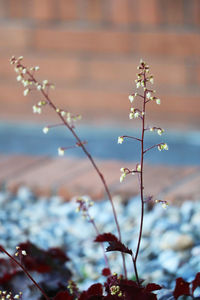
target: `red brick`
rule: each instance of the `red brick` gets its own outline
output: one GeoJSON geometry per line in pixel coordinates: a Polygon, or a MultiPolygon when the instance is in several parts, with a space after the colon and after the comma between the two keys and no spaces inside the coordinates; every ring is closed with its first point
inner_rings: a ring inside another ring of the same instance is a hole
{"type": "Polygon", "coordinates": [[[14,18],[23,18],[25,14],[25,9],[26,4],[24,0],[19,0],[17,1],[17,5],[16,6],[16,1],[14,0],[7,0],[9,8],[9,17],[14,18]]]}
{"type": "Polygon", "coordinates": [[[73,20],[78,19],[78,5],[77,0],[72,0],[74,1],[68,0],[58,0],[56,6],[57,4],[58,15],[60,20],[73,20]]]}
{"type": "MultiPolygon", "coordinates": [[[[136,73],[137,69],[136,68],[139,62],[132,59],[122,61],[118,61],[118,59],[114,60],[107,60],[103,59],[99,60],[95,60],[91,59],[89,62],[85,62],[85,68],[91,79],[89,80],[96,80],[106,82],[116,83],[121,82],[121,83],[125,82],[128,84],[132,83],[136,78],[136,73]]],[[[155,76],[155,80],[157,85],[162,84],[160,85],[165,85],[169,84],[174,85],[182,85],[186,84],[187,80],[187,76],[186,71],[187,71],[183,63],[179,63],[166,61],[158,61],[154,60],[150,63],[152,64],[151,70],[155,76]]]]}
{"type": "Polygon", "coordinates": [[[137,14],[138,22],[139,22],[141,26],[146,25],[158,25],[160,21],[160,15],[158,9],[158,1],[156,0],[147,0],[149,1],[144,0],[140,0],[137,4],[138,5],[137,10],[137,14]]]}
{"type": "Polygon", "coordinates": [[[8,16],[8,8],[9,10],[8,5],[8,1],[2,0],[0,0],[0,18],[7,18],[8,16]]]}
{"type": "Polygon", "coordinates": [[[85,6],[85,19],[91,21],[98,22],[103,21],[104,17],[104,8],[103,1],[99,0],[86,0],[84,4],[85,6]]]}
{"type": "MultiPolygon", "coordinates": [[[[53,55],[34,55],[26,54],[24,58],[24,65],[29,66],[27,67],[39,65],[41,70],[37,74],[38,79],[48,79],[56,84],[60,81],[64,83],[65,82],[78,81],[82,75],[83,67],[82,61],[77,58],[64,57],[66,56],[61,57],[53,55]]],[[[12,80],[17,77],[14,71],[14,67],[9,62],[9,58],[7,54],[2,54],[0,58],[0,63],[1,67],[0,72],[0,78],[8,78],[12,80]]]]}
{"type": "Polygon", "coordinates": [[[199,0],[195,0],[191,1],[193,2],[193,11],[192,9],[193,15],[192,15],[193,17],[193,21],[196,25],[200,25],[200,4],[199,0]]]}
{"type": "Polygon", "coordinates": [[[117,53],[129,53],[131,50],[131,46],[135,35],[127,32],[105,31],[100,30],[94,31],[89,30],[85,31],[72,31],[61,29],[56,30],[56,29],[42,29],[36,30],[35,37],[35,46],[37,50],[52,51],[68,52],[83,53],[108,53],[112,54],[117,53]]]}
{"type": "Polygon", "coordinates": [[[12,22],[12,25],[4,26],[2,25],[0,29],[1,50],[2,51],[4,50],[7,51],[8,58],[9,60],[10,56],[20,51],[24,53],[24,52],[30,45],[30,39],[32,32],[31,30],[22,26],[23,25],[18,26],[16,23],[14,26],[12,22]],[[15,51],[15,53],[12,52],[15,51]]]}
{"type": "Polygon", "coordinates": [[[111,22],[112,22],[116,24],[127,24],[134,23],[137,19],[138,2],[134,0],[110,0],[110,8],[111,14],[110,18],[111,22]]]}
{"type": "Polygon", "coordinates": [[[135,39],[131,39],[134,44],[137,43],[137,50],[141,57],[146,55],[149,56],[151,55],[155,57],[156,55],[161,57],[170,56],[182,58],[186,57],[190,57],[194,56],[199,57],[200,47],[200,35],[196,33],[182,33],[184,32],[178,34],[171,31],[165,32],[158,32],[150,33],[152,32],[144,33],[136,33],[135,39]]]}
{"type": "Polygon", "coordinates": [[[54,0],[35,0],[30,2],[29,11],[30,16],[28,17],[35,19],[47,21],[46,20],[56,19],[56,9],[55,11],[56,5],[54,1],[54,0]]]}
{"type": "Polygon", "coordinates": [[[177,1],[172,0],[164,1],[166,0],[161,0],[157,2],[160,7],[161,23],[168,24],[166,25],[179,24],[183,24],[184,22],[184,0],[175,0],[177,1]]]}

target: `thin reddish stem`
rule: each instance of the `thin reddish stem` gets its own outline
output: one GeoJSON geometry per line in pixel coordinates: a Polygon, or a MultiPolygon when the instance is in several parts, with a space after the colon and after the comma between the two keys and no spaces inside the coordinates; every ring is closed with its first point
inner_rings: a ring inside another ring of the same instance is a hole
{"type": "MultiPolygon", "coordinates": [[[[57,114],[64,124],[70,131],[74,137],[77,141],[81,148],[88,158],[99,176],[101,180],[107,195],[112,207],[113,214],[117,229],[119,239],[121,242],[121,233],[119,223],[117,217],[116,211],[114,205],[111,194],[109,190],[106,182],[103,175],[100,171],[89,152],[88,152],[86,148],[82,143],[80,139],[74,130],[64,118],[61,114],[56,111],[58,109],[57,108],[53,102],[51,100],[46,92],[42,89],[41,88],[41,92],[47,101],[47,102],[57,114]]],[[[127,272],[126,268],[125,257],[124,253],[120,253],[122,254],[123,266],[124,270],[125,278],[127,278],[127,272]]],[[[30,77],[34,83],[38,83],[37,82],[33,75],[29,72],[26,73],[30,76],[30,77]]]]}
{"type": "Polygon", "coordinates": [[[45,298],[46,300],[50,300],[50,299],[46,294],[44,291],[33,278],[22,264],[19,262],[11,255],[1,246],[0,245],[0,250],[3,252],[13,261],[22,269],[27,276],[34,284],[40,291],[45,298]]]}

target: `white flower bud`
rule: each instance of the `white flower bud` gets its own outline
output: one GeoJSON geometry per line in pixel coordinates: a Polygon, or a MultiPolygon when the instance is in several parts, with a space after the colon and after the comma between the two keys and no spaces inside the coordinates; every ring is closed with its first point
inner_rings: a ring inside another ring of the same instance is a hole
{"type": "Polygon", "coordinates": [[[29,91],[29,89],[28,88],[24,90],[23,95],[26,96],[28,95],[29,91]]]}
{"type": "Polygon", "coordinates": [[[124,174],[121,174],[120,179],[120,183],[125,179],[126,175],[126,173],[122,173],[124,174]]]}
{"type": "Polygon", "coordinates": [[[129,119],[133,119],[134,117],[134,113],[131,112],[129,115],[129,119]]]}
{"type": "Polygon", "coordinates": [[[58,149],[58,155],[60,156],[64,156],[64,149],[60,147],[58,149]]]}
{"type": "Polygon", "coordinates": [[[21,81],[23,77],[20,75],[18,75],[16,79],[17,81],[21,81]]]}
{"type": "Polygon", "coordinates": [[[157,98],[156,100],[156,104],[160,105],[161,104],[161,100],[157,98]]]}
{"type": "Polygon", "coordinates": [[[134,100],[134,96],[133,95],[129,95],[129,97],[128,97],[130,102],[132,103],[134,100]]]}
{"type": "Polygon", "coordinates": [[[149,92],[147,92],[146,97],[148,99],[152,98],[151,97],[151,93],[149,92]]]}
{"type": "Polygon", "coordinates": [[[43,133],[46,134],[48,133],[49,129],[49,127],[44,127],[43,129],[43,133]]]}
{"type": "Polygon", "coordinates": [[[27,254],[25,250],[23,250],[21,251],[22,255],[26,256],[27,254]]]}
{"type": "Polygon", "coordinates": [[[136,168],[136,169],[139,173],[141,170],[141,165],[139,163],[136,168]]]}
{"type": "Polygon", "coordinates": [[[121,136],[119,137],[118,138],[118,144],[122,144],[124,140],[125,139],[121,136]]]}

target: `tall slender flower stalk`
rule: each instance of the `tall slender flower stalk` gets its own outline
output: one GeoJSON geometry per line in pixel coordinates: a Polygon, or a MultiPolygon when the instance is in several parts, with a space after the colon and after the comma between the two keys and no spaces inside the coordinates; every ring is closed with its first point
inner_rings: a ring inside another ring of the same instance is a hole
{"type": "MultiPolygon", "coordinates": [[[[132,254],[132,258],[137,282],[140,284],[137,268],[137,261],[140,249],[141,242],[143,230],[144,214],[144,207],[145,203],[144,196],[144,156],[146,152],[158,146],[158,151],[164,150],[168,150],[168,147],[166,143],[161,143],[157,144],[145,149],[145,131],[157,131],[158,135],[160,135],[165,131],[161,128],[157,127],[146,128],[146,107],[148,102],[152,101],[159,105],[161,103],[160,99],[155,96],[151,96],[156,92],[150,88],[149,89],[149,85],[154,83],[153,75],[149,75],[149,66],[142,60],[140,60],[140,64],[138,67],[139,72],[137,75],[136,84],[136,88],[143,88],[143,94],[135,93],[129,95],[129,99],[132,105],[136,97],[142,102],[141,109],[131,106],[129,115],[129,119],[135,119],[139,118],[141,121],[141,138],[130,136],[125,135],[118,137],[118,144],[122,144],[125,138],[136,140],[140,143],[140,163],[136,164],[136,166],[132,171],[128,168],[121,168],[122,173],[120,177],[120,183],[124,180],[127,175],[132,174],[137,174],[139,177],[139,182],[140,194],[141,206],[140,225],[138,239],[135,254],[132,254]]],[[[163,207],[166,207],[166,202],[161,200],[155,200],[156,203],[159,202],[163,203],[163,207]]]]}
{"type": "MultiPolygon", "coordinates": [[[[35,105],[33,107],[33,112],[41,114],[43,106],[49,105],[56,113],[62,122],[72,134],[76,141],[76,146],[81,147],[83,151],[88,158],[99,177],[104,187],[106,193],[111,205],[116,226],[118,234],[119,240],[122,240],[121,232],[116,212],[115,208],[110,191],[103,175],[91,155],[86,148],[84,144],[81,140],[77,134],[74,129],[74,122],[80,119],[80,115],[76,116],[71,115],[71,113],[61,109],[57,107],[51,99],[49,95],[49,89],[55,87],[47,80],[43,80],[43,82],[38,82],[35,76],[35,71],[39,70],[39,66],[28,68],[22,64],[23,57],[16,58],[12,56],[10,63],[15,65],[15,70],[17,74],[17,81],[21,82],[25,89],[23,94],[26,96],[33,90],[37,90],[40,91],[45,101],[40,101],[35,105]]],[[[122,253],[122,258],[125,277],[127,278],[127,273],[124,253],[122,253]]],[[[60,147],[58,150],[59,155],[64,155],[64,154],[66,148],[60,147]]],[[[46,127],[43,129],[44,133],[47,133],[50,127],[46,127]]]]}

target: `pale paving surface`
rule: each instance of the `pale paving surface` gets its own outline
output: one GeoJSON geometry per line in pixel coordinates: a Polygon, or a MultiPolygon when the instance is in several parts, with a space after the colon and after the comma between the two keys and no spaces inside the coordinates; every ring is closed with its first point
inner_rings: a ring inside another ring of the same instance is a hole
{"type": "MultiPolygon", "coordinates": [[[[15,192],[20,185],[26,185],[32,189],[37,195],[50,195],[53,193],[57,193],[61,195],[67,200],[76,195],[89,195],[95,199],[100,199],[105,195],[102,183],[96,173],[87,159],[71,158],[60,158],[38,157],[19,155],[12,156],[0,155],[0,183],[5,184],[11,191],[15,192]]],[[[145,189],[146,195],[152,195],[156,198],[161,198],[170,201],[198,200],[200,197],[200,168],[196,167],[175,167],[159,165],[145,165],[145,189]]],[[[128,175],[122,184],[119,181],[121,166],[126,167],[133,168],[135,164],[119,161],[112,161],[98,160],[97,163],[101,172],[104,176],[111,191],[112,195],[120,195],[124,198],[137,195],[138,193],[138,181],[137,176],[128,175]]]]}

